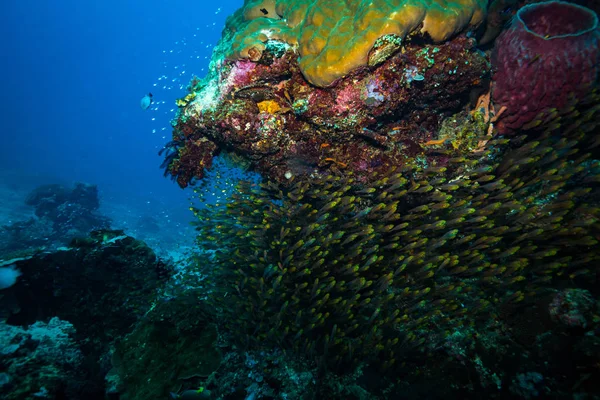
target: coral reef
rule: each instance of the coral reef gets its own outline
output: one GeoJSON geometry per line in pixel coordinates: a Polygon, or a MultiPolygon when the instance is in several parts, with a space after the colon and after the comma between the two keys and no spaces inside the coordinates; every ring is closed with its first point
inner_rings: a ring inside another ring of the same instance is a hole
{"type": "Polygon", "coordinates": [[[197,96],[179,110],[163,167],[183,187],[203,177],[206,169],[211,167],[212,157],[223,149],[250,163],[250,167],[273,179],[284,181],[290,176],[320,174],[335,169],[355,172],[366,179],[373,171],[383,171],[393,165],[399,165],[423,151],[431,139],[438,139],[436,132],[442,119],[455,113],[468,103],[470,91],[484,83],[489,71],[486,55],[474,48],[475,40],[460,36],[439,45],[424,44],[416,40],[407,40],[402,43],[388,35],[374,44],[380,61],[371,67],[355,71],[330,88],[318,88],[306,82],[297,64],[297,53],[292,49],[283,49],[275,43],[268,42],[260,61],[225,61],[218,66],[213,59],[212,72],[202,81],[194,80],[188,89],[197,96]]]}
{"type": "Polygon", "coordinates": [[[17,253],[23,251],[28,251],[32,248],[44,248],[52,244],[48,239],[52,237],[55,233],[51,225],[46,220],[37,218],[32,218],[22,221],[16,221],[4,226],[0,226],[0,254],[4,255],[11,253],[17,253]]]}
{"type": "MultiPolygon", "coordinates": [[[[195,183],[191,206],[198,249],[177,264],[161,259],[143,242],[119,231],[92,228],[109,224],[98,214],[97,187],[48,185],[34,190],[27,199],[37,218],[2,228],[7,247],[0,248],[0,269],[6,276],[0,291],[0,397],[10,399],[46,398],[99,400],[176,399],[238,400],[473,399],[597,398],[600,389],[600,95],[596,88],[598,31],[596,17],[580,6],[554,1],[526,5],[491,49],[493,41],[522,0],[490,1],[490,18],[484,23],[487,0],[397,2],[387,1],[249,0],[230,18],[205,79],[194,79],[178,104],[172,140],[165,146],[163,168],[182,188],[195,183]],[[68,246],[51,251],[42,234],[55,244],[75,236],[68,246]],[[45,249],[17,253],[19,240],[45,249]],[[491,85],[490,52],[497,68],[491,85]],[[478,37],[489,43],[478,50],[478,37]]],[[[131,225],[150,235],[164,228],[159,220],[147,214],[131,225]]]]}
{"type": "Polygon", "coordinates": [[[48,219],[52,224],[55,231],[66,234],[69,231],[88,233],[93,228],[100,228],[107,223],[106,219],[95,214],[100,205],[98,197],[98,191],[97,186],[83,183],[78,183],[70,190],[58,184],[53,184],[41,186],[32,191],[27,197],[25,202],[27,205],[35,207],[35,215],[41,219],[48,219]]]}
{"type": "Polygon", "coordinates": [[[509,133],[519,129],[529,129],[551,121],[559,113],[569,113],[575,108],[574,104],[585,99],[589,92],[597,87],[600,68],[600,32],[597,15],[592,11],[584,7],[560,1],[550,1],[531,4],[519,9],[509,28],[503,32],[497,40],[494,50],[493,60],[495,71],[493,75],[493,99],[497,107],[505,109],[496,126],[501,133],[509,133]]]}
{"type": "Polygon", "coordinates": [[[482,22],[485,4],[446,4],[446,12],[460,7],[457,17],[433,32],[431,2],[423,6],[424,24],[404,30],[402,24],[379,30],[395,18],[408,18],[416,8],[406,5],[407,13],[385,13],[391,2],[369,2],[372,7],[353,10],[367,2],[338,2],[321,11],[324,2],[250,0],[229,20],[205,78],[192,80],[188,94],[177,102],[179,109],[163,166],[182,188],[199,180],[196,230],[199,248],[211,257],[195,261],[218,331],[225,362],[210,377],[196,382],[220,399],[288,398],[367,399],[428,398],[516,398],[586,396],[599,391],[598,289],[600,224],[599,97],[595,89],[598,64],[597,17],[581,6],[553,1],[523,7],[504,33],[499,33],[523,1],[492,1],[490,18],[476,31],[465,32],[482,22]],[[226,189],[208,192],[232,193],[230,181],[211,169],[214,155],[260,173],[263,178],[239,183],[234,193],[206,206],[207,175],[228,182],[226,189]],[[359,33],[353,31],[364,21],[365,10],[373,22],[359,33]],[[487,43],[487,53],[476,47],[478,37],[487,43]],[[490,85],[490,52],[496,69],[490,85]],[[346,34],[353,36],[342,46],[335,45],[346,34]],[[339,10],[335,18],[325,18],[333,10],[339,10]]]}
{"type": "Polygon", "coordinates": [[[153,251],[142,243],[120,231],[94,231],[89,237],[75,239],[70,247],[61,249],[51,253],[39,252],[31,256],[2,261],[0,265],[13,264],[22,274],[14,285],[2,291],[2,312],[0,318],[10,325],[25,326],[57,317],[72,324],[75,329],[71,338],[80,345],[85,364],[95,366],[84,370],[88,382],[78,395],[70,398],[93,398],[90,392],[103,390],[103,378],[109,366],[107,358],[102,362],[116,339],[130,332],[131,328],[151,307],[158,290],[163,286],[172,273],[172,267],[156,257],[153,251]]]}
{"type": "Polygon", "coordinates": [[[17,221],[5,226],[0,227],[0,255],[5,255],[10,252],[16,252],[32,248],[46,248],[58,245],[66,244],[76,236],[84,236],[94,229],[104,229],[109,227],[110,219],[97,213],[100,203],[99,202],[97,186],[78,182],[72,189],[56,184],[43,185],[33,190],[25,200],[25,204],[34,208],[36,217],[25,221],[17,221]]]}
{"type": "Polygon", "coordinates": [[[8,296],[14,296],[19,305],[19,311],[6,319],[10,323],[23,324],[32,323],[39,318],[56,316],[74,323],[79,335],[103,335],[110,337],[115,336],[115,332],[126,330],[129,325],[144,313],[150,298],[154,295],[157,286],[170,275],[170,266],[156,257],[155,253],[142,242],[126,235],[121,231],[102,230],[91,233],[89,237],[74,239],[69,247],[53,253],[40,253],[24,259],[18,259],[14,264],[21,271],[22,275],[15,285],[3,292],[8,296]],[[108,308],[113,313],[115,320],[109,321],[103,316],[108,308]],[[80,304],[85,304],[85,311],[81,309],[80,304]]]}

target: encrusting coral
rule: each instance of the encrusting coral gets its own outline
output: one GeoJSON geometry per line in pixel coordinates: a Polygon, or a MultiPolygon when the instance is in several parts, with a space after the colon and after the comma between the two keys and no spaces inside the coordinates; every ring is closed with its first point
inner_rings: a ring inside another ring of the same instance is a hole
{"type": "Polygon", "coordinates": [[[189,86],[190,95],[177,101],[180,108],[174,126],[172,141],[166,146],[165,171],[184,187],[203,177],[205,169],[210,169],[213,156],[224,149],[246,159],[255,170],[272,179],[283,180],[286,175],[294,176],[328,172],[332,167],[354,172],[365,178],[392,165],[399,165],[422,151],[422,147],[435,137],[441,120],[466,107],[472,90],[479,90],[486,81],[490,70],[486,55],[475,48],[476,40],[460,35],[440,45],[424,44],[418,40],[406,40],[400,47],[389,37],[380,40],[377,45],[379,62],[376,66],[356,70],[329,88],[319,88],[306,82],[297,63],[297,54],[290,48],[283,50],[270,41],[259,63],[247,60],[218,62],[220,51],[215,52],[209,75],[202,80],[194,79],[189,86]],[[194,93],[194,99],[187,100],[194,93]]]}
{"type": "Polygon", "coordinates": [[[401,39],[419,29],[420,34],[427,35],[436,42],[442,42],[468,27],[478,25],[485,19],[487,0],[459,0],[455,1],[437,0],[402,1],[386,0],[369,1],[305,0],[246,0],[244,5],[228,19],[224,36],[231,41],[230,53],[226,56],[236,59],[247,59],[257,62],[261,57],[268,40],[277,40],[298,48],[300,69],[308,81],[317,86],[327,86],[356,68],[367,65],[370,52],[378,39],[387,35],[395,35],[401,39]]]}

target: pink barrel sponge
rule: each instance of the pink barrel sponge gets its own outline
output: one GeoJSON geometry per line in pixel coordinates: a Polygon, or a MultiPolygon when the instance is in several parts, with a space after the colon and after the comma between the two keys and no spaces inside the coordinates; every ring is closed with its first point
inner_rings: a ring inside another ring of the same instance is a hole
{"type": "Polygon", "coordinates": [[[508,134],[520,129],[527,129],[538,125],[562,110],[573,100],[582,100],[598,82],[598,76],[600,69],[600,31],[598,27],[598,17],[592,10],[574,4],[556,1],[526,5],[518,11],[510,26],[497,39],[492,59],[494,67],[492,99],[498,108],[505,107],[504,111],[500,116],[497,126],[500,133],[508,134]]]}

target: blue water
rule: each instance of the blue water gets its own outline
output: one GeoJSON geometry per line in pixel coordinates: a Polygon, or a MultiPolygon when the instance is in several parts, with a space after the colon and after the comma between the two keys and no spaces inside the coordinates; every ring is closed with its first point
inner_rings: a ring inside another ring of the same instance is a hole
{"type": "Polygon", "coordinates": [[[185,225],[191,217],[187,207],[189,193],[163,177],[159,165],[163,160],[156,154],[170,138],[169,122],[175,115],[175,99],[186,94],[185,88],[194,73],[202,77],[207,68],[212,49],[219,38],[226,17],[242,5],[242,0],[229,0],[211,4],[201,1],[164,0],[87,2],[68,0],[59,2],[43,0],[39,1],[5,1],[0,6],[1,85],[0,106],[1,114],[0,183],[10,184],[14,190],[25,192],[39,184],[85,182],[98,185],[103,209],[116,221],[115,228],[127,223],[127,215],[151,214],[169,225],[185,225]],[[139,105],[140,99],[148,92],[153,92],[155,102],[150,110],[143,111],[139,105]]]}

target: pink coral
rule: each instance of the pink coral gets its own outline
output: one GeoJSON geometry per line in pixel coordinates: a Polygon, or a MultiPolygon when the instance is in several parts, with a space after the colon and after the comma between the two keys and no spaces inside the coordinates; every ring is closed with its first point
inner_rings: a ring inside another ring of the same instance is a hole
{"type": "Polygon", "coordinates": [[[594,12],[582,6],[558,1],[552,1],[528,5],[520,9],[510,26],[497,40],[493,58],[495,71],[493,78],[493,100],[498,107],[506,107],[498,123],[498,128],[501,133],[509,133],[521,128],[527,128],[535,126],[567,105],[570,99],[581,100],[597,84],[600,67],[600,33],[598,29],[598,18],[594,12]]]}

